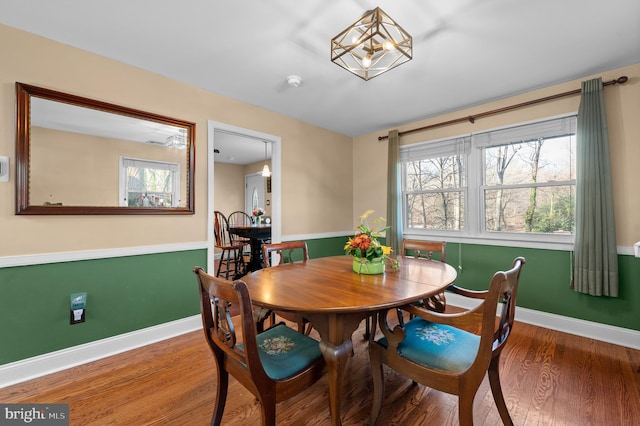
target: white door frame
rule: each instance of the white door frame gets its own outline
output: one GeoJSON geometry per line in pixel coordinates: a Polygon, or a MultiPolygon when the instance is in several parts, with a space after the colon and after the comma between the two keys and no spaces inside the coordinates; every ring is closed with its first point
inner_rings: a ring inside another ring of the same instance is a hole
{"type": "Polygon", "coordinates": [[[214,200],[214,164],[215,130],[219,130],[244,135],[271,142],[272,146],[271,167],[272,167],[271,188],[271,194],[272,242],[280,242],[282,229],[281,200],[281,137],[259,132],[222,123],[211,120],[208,120],[207,145],[207,243],[208,250],[207,255],[207,271],[214,271],[214,252],[213,248],[215,244],[214,229],[214,213],[215,209],[214,200]]]}

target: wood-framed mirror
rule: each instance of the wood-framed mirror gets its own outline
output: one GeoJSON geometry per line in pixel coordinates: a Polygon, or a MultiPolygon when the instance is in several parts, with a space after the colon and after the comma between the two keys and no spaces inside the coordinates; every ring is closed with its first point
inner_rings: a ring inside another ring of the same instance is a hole
{"type": "Polygon", "coordinates": [[[16,151],[16,215],[69,215],[194,214],[195,123],[17,82],[16,86],[17,106],[16,151]]]}

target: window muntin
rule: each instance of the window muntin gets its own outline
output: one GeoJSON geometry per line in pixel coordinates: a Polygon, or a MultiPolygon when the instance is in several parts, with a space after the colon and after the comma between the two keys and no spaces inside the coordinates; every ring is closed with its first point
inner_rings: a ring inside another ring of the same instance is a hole
{"type": "Polygon", "coordinates": [[[176,163],[162,162],[121,157],[121,182],[120,186],[121,198],[120,206],[151,207],[174,207],[180,204],[180,166],[176,163]]]}

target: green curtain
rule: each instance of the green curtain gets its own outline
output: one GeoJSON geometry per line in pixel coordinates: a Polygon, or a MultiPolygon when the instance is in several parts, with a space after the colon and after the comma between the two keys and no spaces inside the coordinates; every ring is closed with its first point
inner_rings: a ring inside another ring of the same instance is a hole
{"type": "Polygon", "coordinates": [[[596,296],[618,297],[618,263],[616,243],[608,134],[603,95],[603,84],[601,78],[582,82],[582,94],[577,119],[577,128],[576,221],[572,288],[576,291],[596,296]]]}
{"type": "Polygon", "coordinates": [[[391,227],[386,234],[386,244],[392,248],[394,253],[398,254],[400,250],[403,237],[403,230],[401,190],[401,174],[399,159],[399,134],[398,130],[391,130],[388,136],[388,167],[387,190],[387,224],[391,227]]]}

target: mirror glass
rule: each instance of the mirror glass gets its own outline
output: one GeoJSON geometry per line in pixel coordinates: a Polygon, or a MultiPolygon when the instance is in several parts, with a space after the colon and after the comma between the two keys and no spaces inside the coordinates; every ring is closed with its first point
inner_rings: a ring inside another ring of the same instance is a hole
{"type": "Polygon", "coordinates": [[[16,214],[193,214],[194,140],[195,124],[155,114],[28,85],[17,83],[18,118],[16,164],[16,214]]]}

